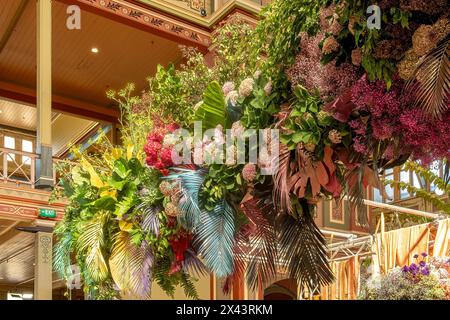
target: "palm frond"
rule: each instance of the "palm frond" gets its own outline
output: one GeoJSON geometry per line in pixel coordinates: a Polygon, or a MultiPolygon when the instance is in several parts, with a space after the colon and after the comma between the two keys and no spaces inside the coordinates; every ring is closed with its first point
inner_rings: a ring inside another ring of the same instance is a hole
{"type": "Polygon", "coordinates": [[[143,215],[143,218],[141,224],[142,229],[147,232],[154,234],[157,238],[159,235],[160,222],[158,216],[161,211],[161,209],[157,207],[145,207],[145,206],[144,202],[137,207],[137,209],[142,211],[143,215]]]}
{"type": "Polygon", "coordinates": [[[76,243],[77,251],[84,253],[86,256],[85,266],[86,264],[86,270],[92,279],[99,282],[107,279],[109,275],[108,267],[105,259],[103,253],[105,238],[104,229],[109,216],[108,212],[100,212],[91,220],[84,223],[80,230],[80,235],[78,238],[76,243]]]}
{"type": "Polygon", "coordinates": [[[312,289],[319,285],[327,285],[333,281],[333,274],[328,264],[327,259],[326,242],[318,227],[315,224],[305,199],[301,204],[303,209],[295,209],[303,211],[298,213],[298,220],[289,215],[283,214],[278,217],[276,226],[280,248],[280,260],[287,265],[290,277],[297,279],[298,283],[312,289]]]}
{"type": "Polygon", "coordinates": [[[183,262],[183,270],[188,273],[197,276],[203,276],[208,274],[206,267],[203,262],[199,259],[196,253],[190,248],[186,250],[185,254],[185,258],[183,262]]]}
{"type": "Polygon", "coordinates": [[[225,294],[230,294],[234,284],[237,281],[243,281],[246,269],[247,263],[247,257],[249,245],[249,239],[245,236],[246,231],[242,226],[236,234],[235,239],[235,243],[233,249],[233,273],[228,276],[225,280],[222,289],[225,294]]]}
{"type": "Polygon", "coordinates": [[[259,285],[263,285],[269,283],[276,277],[277,269],[276,265],[278,260],[277,254],[278,250],[277,245],[277,238],[275,230],[275,214],[273,211],[273,205],[269,203],[264,204],[256,199],[252,199],[242,204],[242,209],[252,223],[255,225],[256,229],[250,238],[250,247],[253,248],[249,255],[249,259],[247,267],[247,281],[249,286],[252,290],[256,290],[259,285]]]}
{"type": "Polygon", "coordinates": [[[448,109],[448,100],[450,93],[450,36],[447,36],[437,47],[424,57],[422,61],[417,67],[412,77],[408,81],[406,85],[406,91],[409,93],[414,93],[416,105],[421,105],[424,111],[435,118],[440,118],[448,109]]]}
{"type": "MultiPolygon", "coordinates": [[[[345,180],[348,185],[347,191],[342,195],[346,195],[350,204],[352,209],[355,208],[362,208],[363,204],[364,196],[363,177],[364,169],[366,165],[362,162],[361,166],[356,167],[348,171],[345,175],[345,180]]],[[[357,210],[357,221],[362,225],[367,225],[368,219],[366,212],[363,210],[357,210]]]]}
{"type": "Polygon", "coordinates": [[[169,175],[165,179],[177,181],[180,183],[181,188],[182,198],[180,201],[179,208],[182,213],[178,218],[180,223],[186,230],[191,231],[199,224],[200,220],[201,210],[199,206],[199,192],[205,178],[206,171],[202,169],[200,170],[181,169],[177,169],[177,171],[169,175]]]}
{"type": "Polygon", "coordinates": [[[112,278],[123,293],[131,294],[141,299],[148,299],[151,293],[152,277],[152,269],[154,257],[152,249],[147,242],[143,241],[140,246],[135,245],[132,241],[130,233],[121,231],[115,236],[114,244],[109,262],[112,278]]]}
{"type": "Polygon", "coordinates": [[[212,212],[202,211],[200,218],[200,224],[198,225],[194,240],[194,245],[198,246],[198,251],[205,260],[205,264],[219,277],[225,277],[229,275],[233,272],[233,252],[235,227],[234,222],[234,214],[233,210],[227,202],[223,199],[220,203],[218,203],[212,212]]]}
{"type": "Polygon", "coordinates": [[[279,167],[274,177],[274,183],[273,194],[274,204],[283,211],[291,211],[290,192],[288,184],[288,181],[290,177],[290,150],[284,145],[280,143],[279,163],[279,167]]]}
{"type": "Polygon", "coordinates": [[[71,232],[66,231],[58,236],[58,241],[55,245],[53,251],[53,267],[60,277],[64,279],[68,279],[72,275],[71,266],[71,253],[73,249],[74,241],[73,237],[71,232]]]}

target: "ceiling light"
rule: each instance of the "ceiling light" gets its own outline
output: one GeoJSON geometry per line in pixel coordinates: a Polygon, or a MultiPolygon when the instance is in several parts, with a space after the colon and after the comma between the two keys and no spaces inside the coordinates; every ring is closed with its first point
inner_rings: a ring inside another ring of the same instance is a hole
{"type": "Polygon", "coordinates": [[[92,53],[98,53],[99,51],[100,50],[96,47],[92,47],[91,50],[92,53]]]}

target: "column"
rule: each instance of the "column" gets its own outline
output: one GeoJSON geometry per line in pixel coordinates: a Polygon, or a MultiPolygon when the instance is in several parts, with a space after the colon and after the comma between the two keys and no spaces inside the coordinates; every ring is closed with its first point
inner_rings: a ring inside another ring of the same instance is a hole
{"type": "Polygon", "coordinates": [[[52,300],[52,289],[53,282],[52,275],[52,233],[46,232],[37,232],[35,235],[35,267],[34,290],[34,300],[52,300]]]}
{"type": "Polygon", "coordinates": [[[51,135],[51,125],[52,83],[51,77],[52,67],[52,40],[52,0],[37,0],[37,115],[38,120],[37,127],[37,139],[36,152],[41,156],[36,162],[36,188],[50,188],[53,184],[52,138],[51,135]]]}

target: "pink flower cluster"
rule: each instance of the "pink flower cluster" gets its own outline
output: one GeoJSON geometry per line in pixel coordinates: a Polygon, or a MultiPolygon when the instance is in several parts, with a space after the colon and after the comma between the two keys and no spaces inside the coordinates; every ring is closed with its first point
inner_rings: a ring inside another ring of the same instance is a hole
{"type": "Polygon", "coordinates": [[[164,144],[164,137],[168,134],[173,132],[180,127],[176,123],[161,127],[157,127],[151,132],[149,134],[147,138],[147,142],[144,148],[146,155],[146,162],[148,166],[153,167],[159,170],[163,175],[167,175],[169,173],[168,168],[173,167],[172,154],[172,150],[173,146],[164,144]]]}
{"type": "Polygon", "coordinates": [[[426,164],[434,160],[450,156],[450,114],[449,110],[440,120],[433,119],[425,114],[419,106],[413,106],[413,96],[402,93],[403,83],[399,78],[395,77],[391,88],[387,91],[384,81],[369,82],[364,75],[352,88],[352,101],[355,106],[354,111],[359,111],[359,117],[349,122],[349,126],[353,129],[354,137],[353,149],[363,154],[367,154],[370,144],[370,139],[390,142],[395,138],[400,138],[399,147],[395,148],[393,144],[389,145],[384,155],[385,159],[392,159],[395,155],[408,154],[415,160],[419,160],[426,164]]]}
{"type": "Polygon", "coordinates": [[[288,78],[293,86],[300,84],[307,88],[311,93],[318,89],[322,99],[327,102],[342,94],[345,90],[352,86],[354,82],[358,79],[356,67],[349,63],[343,63],[337,66],[336,61],[332,61],[324,65],[321,63],[322,53],[319,46],[320,42],[324,38],[324,34],[319,32],[316,36],[310,37],[304,33],[301,34],[301,44],[300,53],[297,55],[295,63],[287,71],[288,78]]]}

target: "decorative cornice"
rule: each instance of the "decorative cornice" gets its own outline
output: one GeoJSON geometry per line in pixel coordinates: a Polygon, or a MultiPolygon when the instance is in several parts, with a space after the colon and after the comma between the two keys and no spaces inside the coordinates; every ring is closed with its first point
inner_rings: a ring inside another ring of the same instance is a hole
{"type": "Polygon", "coordinates": [[[246,0],[230,0],[211,15],[208,17],[202,17],[198,14],[186,10],[180,7],[174,6],[173,4],[160,0],[132,0],[129,2],[141,3],[164,12],[178,17],[200,26],[211,29],[230,14],[237,9],[241,10],[245,12],[256,20],[260,12],[261,6],[253,2],[246,0]]]}
{"type": "MultiPolygon", "coordinates": [[[[160,34],[172,38],[178,38],[189,44],[207,48],[210,44],[210,36],[209,32],[189,24],[179,19],[174,18],[154,10],[143,7],[142,4],[138,5],[132,2],[121,0],[75,0],[80,4],[84,4],[85,8],[96,9],[98,13],[109,14],[114,14],[115,18],[119,18],[131,24],[137,24],[144,28],[148,28],[158,32],[160,34]]],[[[67,3],[71,2],[73,4],[74,0],[59,0],[59,1],[67,3]]]]}
{"type": "Polygon", "coordinates": [[[152,31],[153,33],[181,43],[193,46],[197,46],[202,51],[206,52],[211,43],[211,33],[216,25],[231,15],[236,13],[242,16],[251,23],[256,22],[260,9],[259,4],[244,0],[230,0],[209,17],[204,17],[167,2],[159,0],[57,0],[69,4],[76,2],[85,9],[110,18],[113,14],[115,19],[135,27],[152,31]]]}

